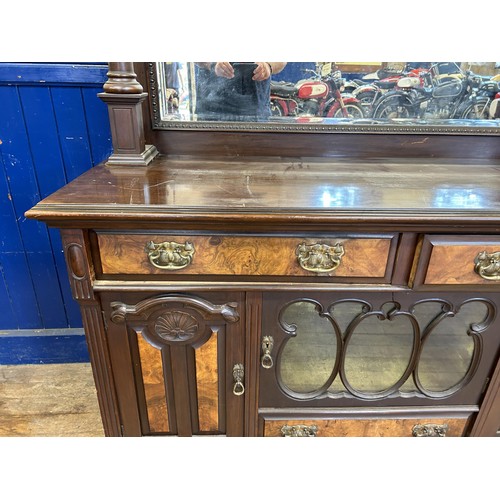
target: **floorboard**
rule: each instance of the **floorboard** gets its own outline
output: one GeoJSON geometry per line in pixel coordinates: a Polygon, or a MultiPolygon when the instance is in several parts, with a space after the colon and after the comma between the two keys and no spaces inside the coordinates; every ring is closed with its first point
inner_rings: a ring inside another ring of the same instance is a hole
{"type": "Polygon", "coordinates": [[[100,437],[104,436],[90,363],[68,363],[70,364],[24,365],[0,365],[0,437],[14,436],[39,437],[100,437]]]}

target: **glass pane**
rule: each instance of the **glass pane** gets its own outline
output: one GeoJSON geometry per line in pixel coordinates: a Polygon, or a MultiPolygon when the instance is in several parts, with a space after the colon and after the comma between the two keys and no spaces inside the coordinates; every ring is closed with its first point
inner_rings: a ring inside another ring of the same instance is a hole
{"type": "Polygon", "coordinates": [[[380,314],[368,314],[354,327],[345,349],[345,374],[347,382],[354,390],[368,394],[376,392],[387,391],[398,383],[410,364],[413,348],[415,331],[409,315],[399,314],[387,318],[380,314]]]}
{"type": "Polygon", "coordinates": [[[447,396],[460,389],[461,384],[466,384],[473,371],[479,352],[474,340],[480,335],[468,333],[474,331],[483,335],[494,315],[493,310],[485,300],[475,299],[460,305],[437,299],[423,301],[408,309],[401,310],[397,303],[388,302],[378,309],[360,300],[351,299],[334,303],[325,308],[314,301],[302,300],[284,307],[280,319],[282,329],[290,334],[283,342],[277,358],[277,374],[283,390],[297,397],[312,398],[327,396],[337,398],[349,395],[370,399],[384,398],[393,395],[422,395],[433,398],[447,396]],[[419,351],[414,347],[417,339],[419,351]],[[343,342],[342,348],[337,344],[343,342]]]}
{"type": "MultiPolygon", "coordinates": [[[[456,315],[451,313],[442,320],[434,328],[430,325],[429,333],[422,350],[418,367],[420,383],[425,390],[436,392],[443,392],[458,384],[465,376],[471,363],[474,350],[474,342],[472,336],[467,334],[472,324],[482,322],[487,314],[487,310],[484,304],[477,302],[472,302],[463,305],[456,315]]],[[[419,319],[423,316],[429,316],[429,311],[437,306],[428,303],[417,305],[414,313],[419,319]]]]}
{"type": "Polygon", "coordinates": [[[286,308],[282,318],[287,324],[296,326],[296,336],[287,340],[280,357],[280,374],[283,384],[292,391],[299,393],[306,393],[318,390],[327,382],[335,367],[337,344],[334,328],[328,318],[320,316],[314,304],[305,301],[301,301],[292,304],[286,308]]]}

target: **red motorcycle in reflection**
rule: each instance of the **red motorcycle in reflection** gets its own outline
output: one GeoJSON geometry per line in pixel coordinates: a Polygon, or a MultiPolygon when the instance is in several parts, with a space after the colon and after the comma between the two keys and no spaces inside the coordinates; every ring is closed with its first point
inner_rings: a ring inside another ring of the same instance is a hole
{"type": "Polygon", "coordinates": [[[354,96],[342,92],[345,81],[342,77],[341,72],[337,70],[330,64],[320,65],[316,71],[310,70],[304,70],[313,74],[313,78],[300,80],[296,83],[284,82],[271,82],[271,111],[273,116],[298,117],[359,118],[363,118],[363,110],[358,100],[354,96]]]}
{"type": "Polygon", "coordinates": [[[372,82],[359,85],[354,89],[352,93],[360,102],[366,117],[371,117],[376,104],[380,98],[389,91],[394,89],[401,78],[408,77],[418,78],[422,87],[424,84],[424,75],[429,70],[425,68],[406,68],[402,71],[396,72],[384,72],[381,70],[372,74],[366,75],[366,79],[372,82]],[[378,74],[383,78],[376,79],[378,74]]]}

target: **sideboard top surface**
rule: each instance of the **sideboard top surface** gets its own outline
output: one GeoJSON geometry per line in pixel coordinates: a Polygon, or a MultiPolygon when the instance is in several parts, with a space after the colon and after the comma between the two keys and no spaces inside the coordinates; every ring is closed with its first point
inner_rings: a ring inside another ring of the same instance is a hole
{"type": "Polygon", "coordinates": [[[391,221],[420,221],[440,219],[458,223],[472,220],[498,224],[500,220],[500,166],[498,162],[445,160],[339,160],[312,158],[227,159],[159,156],[146,168],[96,166],[39,203],[26,214],[30,217],[50,222],[95,220],[149,221],[186,220],[259,220],[289,221],[306,217],[312,221],[342,220],[391,221]]]}

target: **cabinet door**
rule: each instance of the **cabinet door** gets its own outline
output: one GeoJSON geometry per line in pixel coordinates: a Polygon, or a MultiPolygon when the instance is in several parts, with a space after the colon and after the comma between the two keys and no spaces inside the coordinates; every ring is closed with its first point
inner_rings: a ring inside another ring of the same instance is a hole
{"type": "Polygon", "coordinates": [[[373,294],[331,293],[301,295],[285,294],[269,294],[264,297],[262,332],[259,407],[333,407],[478,405],[496,361],[500,339],[494,294],[446,294],[387,293],[382,292],[373,294]]]}
{"type": "Polygon", "coordinates": [[[244,350],[242,328],[244,324],[244,303],[239,293],[229,297],[219,294],[190,295],[186,294],[165,294],[150,296],[124,294],[120,296],[102,296],[108,320],[108,336],[114,380],[124,435],[176,435],[180,436],[203,435],[242,435],[245,383],[244,350]]]}

